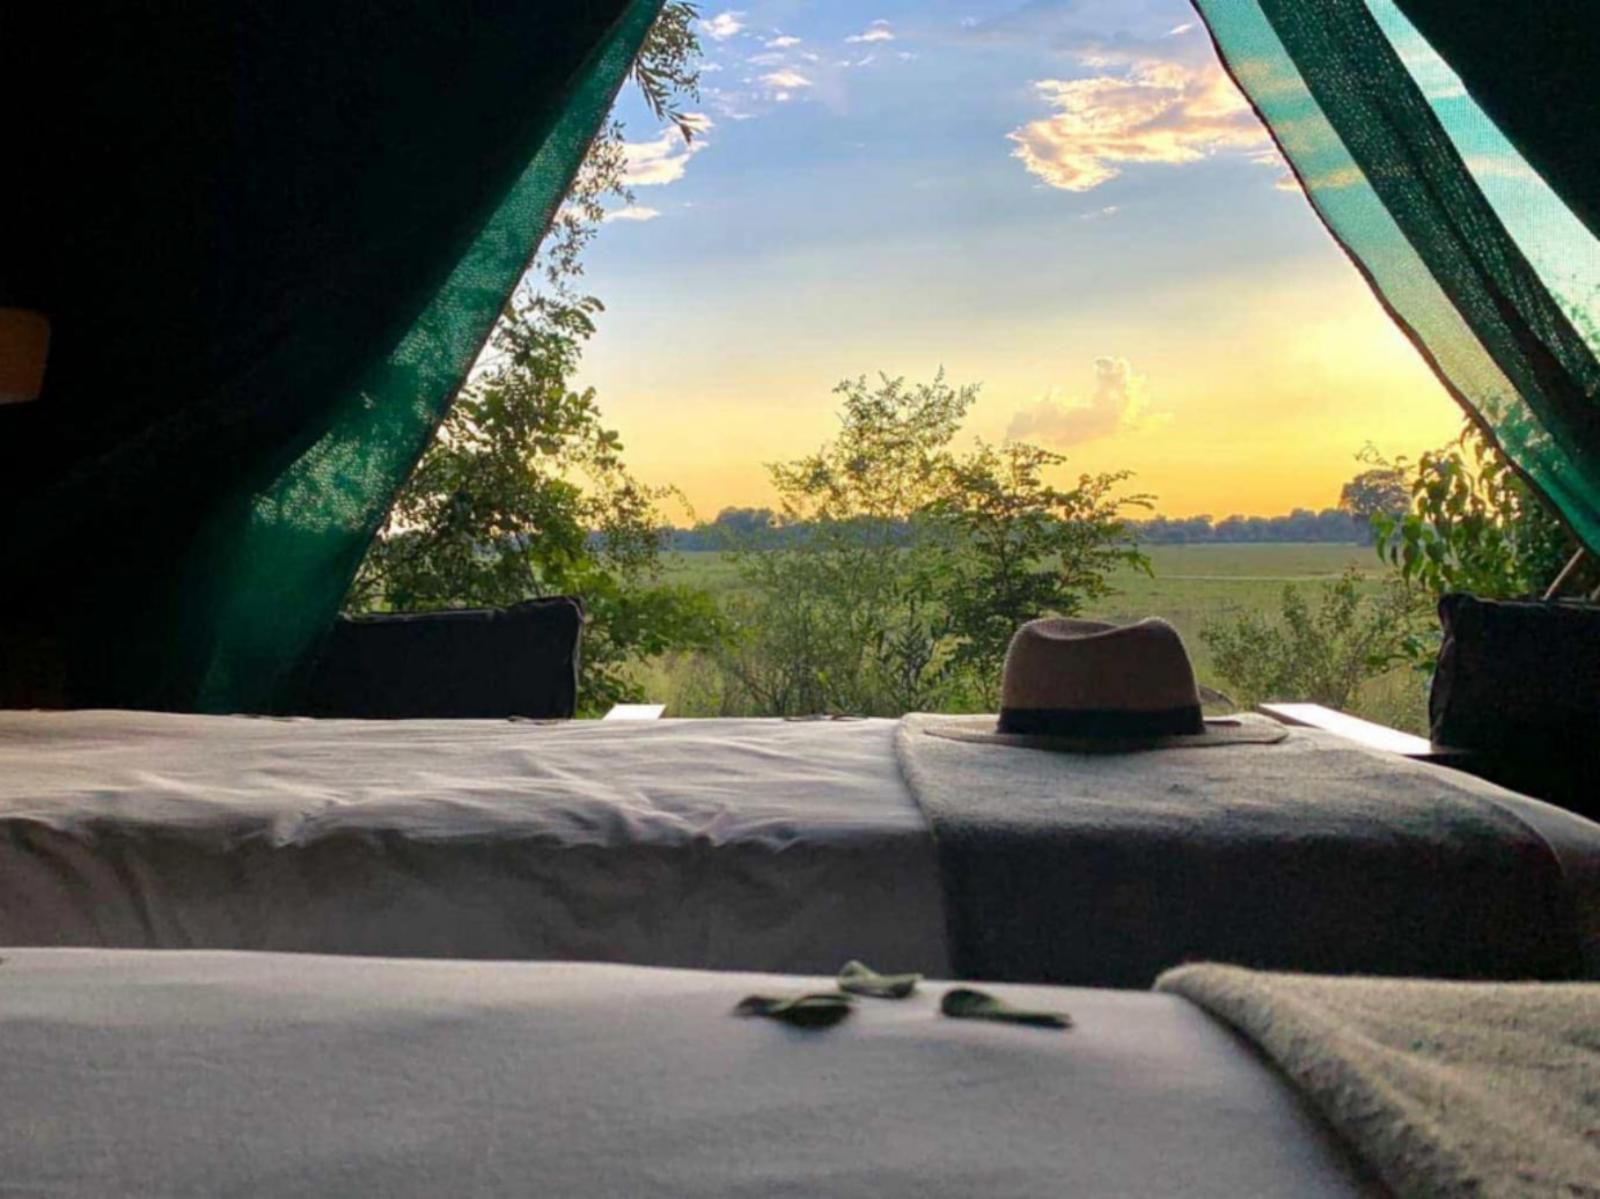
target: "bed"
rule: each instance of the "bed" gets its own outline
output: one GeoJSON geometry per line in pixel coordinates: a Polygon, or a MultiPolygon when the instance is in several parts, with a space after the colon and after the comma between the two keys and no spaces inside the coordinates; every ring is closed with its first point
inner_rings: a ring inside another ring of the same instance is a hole
{"type": "Polygon", "coordinates": [[[935,1015],[935,987],[901,1004],[881,1002],[822,1034],[728,1015],[748,992],[825,985],[827,981],[588,964],[417,961],[262,954],[21,950],[0,963],[0,1050],[8,1080],[0,1101],[0,1174],[9,1193],[310,1196],[385,1195],[818,1196],[898,1197],[1173,1194],[1225,1197],[1295,1195],[1304,1199],[1382,1193],[1295,1093],[1240,1040],[1187,1001],[1172,995],[1020,987],[995,989],[1015,1002],[1068,1008],[1078,1025],[1068,1034],[946,1020],[935,1015]]]}
{"type": "MultiPolygon", "coordinates": [[[[894,720],[601,722],[288,720],[95,711],[0,713],[0,945],[228,949],[432,957],[606,961],[640,965],[827,974],[851,957],[939,977],[952,974],[938,856],[927,822],[904,782],[894,754],[894,720]]],[[[1371,754],[1364,773],[1412,771],[1513,814],[1553,850],[1584,933],[1587,975],[1600,977],[1600,826],[1457,773],[1371,754]]],[[[1293,730],[1294,745],[1307,755],[1333,740],[1317,730],[1293,730]]]]}
{"type": "Polygon", "coordinates": [[[992,999],[1071,1017],[1067,1030],[945,1016],[947,984],[925,981],[902,1000],[858,998],[844,1020],[822,1030],[734,1015],[746,996],[831,988],[831,979],[590,964],[474,962],[256,953],[18,949],[0,960],[0,1180],[8,1194],[349,1196],[353,1195],[818,1196],[936,1199],[940,1196],[1281,1196],[1593,1195],[1600,1172],[1600,1057],[1593,1020],[1600,984],[1447,982],[1276,974],[1201,963],[1162,974],[1156,992],[988,984],[992,999]]]}

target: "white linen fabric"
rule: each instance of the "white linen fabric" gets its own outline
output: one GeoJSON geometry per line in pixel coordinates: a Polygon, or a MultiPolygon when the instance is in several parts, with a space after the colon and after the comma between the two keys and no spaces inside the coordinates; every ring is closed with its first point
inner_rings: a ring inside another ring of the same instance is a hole
{"type": "Polygon", "coordinates": [[[1019,1006],[1069,1009],[1078,1025],[1068,1033],[940,1018],[933,983],[905,1002],[863,1000],[845,1023],[818,1033],[729,1014],[744,994],[827,984],[820,980],[578,964],[417,961],[260,954],[21,950],[0,962],[0,1177],[8,1194],[316,1197],[567,1196],[921,1199],[1046,1196],[1330,1197],[1378,1192],[1374,1182],[1255,1051],[1200,1009],[1173,995],[1012,986],[992,989],[1019,1006]]]}
{"type": "MultiPolygon", "coordinates": [[[[287,720],[100,711],[0,713],[0,944],[143,948],[210,948],[443,957],[597,960],[701,968],[830,973],[854,956],[887,970],[949,975],[943,902],[932,836],[895,763],[893,721],[670,720],[653,722],[383,721],[287,720]]],[[[1553,846],[1586,925],[1588,976],[1600,978],[1600,825],[1450,771],[1448,779],[1515,812],[1553,846]]],[[[1346,746],[1326,733],[1295,729],[1296,744],[1346,746]]],[[[1396,760],[1365,750],[1376,772],[1396,760]]]]}
{"type": "Polygon", "coordinates": [[[891,746],[894,722],[683,721],[605,722],[290,720],[87,711],[62,713],[0,712],[0,944],[168,948],[213,948],[450,957],[603,960],[703,968],[830,973],[854,956],[888,969],[947,975],[941,900],[931,839],[899,776],[891,746]]]}

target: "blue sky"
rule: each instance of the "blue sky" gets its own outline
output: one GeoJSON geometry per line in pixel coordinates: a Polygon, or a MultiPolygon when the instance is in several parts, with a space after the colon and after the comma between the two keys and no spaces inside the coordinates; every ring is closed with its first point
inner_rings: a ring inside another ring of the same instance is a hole
{"type": "Polygon", "coordinates": [[[608,305],[583,371],[647,481],[679,484],[699,514],[767,499],[763,463],[807,453],[830,434],[836,381],[879,371],[925,379],[942,365],[953,382],[984,384],[968,428],[983,438],[1027,437],[1069,454],[1073,471],[1130,468],[1169,514],[1268,512],[1332,504],[1366,440],[1398,453],[1439,444],[1459,426],[1454,406],[1391,324],[1291,184],[1260,126],[1217,66],[1202,25],[1182,0],[874,3],[779,1],[702,9],[704,133],[688,148],[625,94],[619,110],[627,125],[637,204],[606,224],[587,257],[588,286],[608,305]]]}

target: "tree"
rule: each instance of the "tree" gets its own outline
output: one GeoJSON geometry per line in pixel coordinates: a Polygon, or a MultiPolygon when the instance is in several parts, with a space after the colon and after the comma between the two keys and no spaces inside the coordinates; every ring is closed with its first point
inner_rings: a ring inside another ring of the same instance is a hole
{"type": "Polygon", "coordinates": [[[740,573],[753,594],[732,611],[739,633],[723,659],[726,672],[759,713],[781,715],[826,711],[886,714],[947,705],[951,647],[946,616],[934,601],[933,527],[923,519],[950,465],[949,445],[978,389],[947,385],[941,372],[931,383],[916,385],[882,375],[874,388],[863,378],[841,382],[834,390],[842,398],[840,434],[814,454],[767,468],[780,499],[779,520],[786,527],[803,526],[804,535],[767,549],[747,543],[737,556],[740,573]]]}
{"type": "Polygon", "coordinates": [[[939,539],[944,602],[950,625],[959,639],[953,658],[958,666],[970,667],[985,708],[996,705],[1000,672],[1013,633],[1020,624],[1043,614],[1070,616],[1080,613],[1087,602],[1111,594],[1107,573],[1123,565],[1149,571],[1148,559],[1120,539],[1122,507],[1148,505],[1146,496],[1115,497],[1116,489],[1131,476],[1129,471],[1080,476],[1076,486],[1067,491],[1045,482],[1045,473],[1065,465],[1065,456],[1030,445],[1012,442],[999,449],[980,443],[975,451],[951,464],[942,492],[928,510],[949,535],[939,539]]]}
{"type": "Polygon", "coordinates": [[[841,382],[841,432],[813,455],[768,467],[780,500],[780,525],[797,533],[742,550],[737,562],[749,592],[729,610],[738,632],[721,657],[730,688],[759,713],[784,715],[832,710],[889,716],[916,709],[992,707],[1005,648],[1018,623],[1034,616],[1078,611],[1086,600],[1109,593],[1104,573],[1120,563],[1145,564],[1130,545],[1118,510],[1143,497],[1114,497],[1125,474],[1085,475],[1070,489],[1053,486],[1044,476],[1064,464],[1062,456],[1026,445],[980,446],[963,457],[950,449],[978,388],[951,386],[940,372],[930,383],[914,385],[890,376],[841,382]]]}
{"type": "Polygon", "coordinates": [[[1407,510],[1411,501],[1403,469],[1394,464],[1383,462],[1374,447],[1367,445],[1357,459],[1371,464],[1367,469],[1359,473],[1342,487],[1338,507],[1350,515],[1364,531],[1369,531],[1375,518],[1392,516],[1407,510]]]}
{"type": "MultiPolygon", "coordinates": [[[[581,659],[580,708],[588,713],[640,695],[630,669],[635,661],[675,649],[708,647],[719,637],[721,622],[710,596],[663,582],[660,557],[664,536],[658,505],[671,489],[644,487],[627,472],[618,435],[603,423],[594,389],[576,390],[569,385],[602,304],[579,290],[583,251],[599,227],[608,200],[630,202],[621,125],[612,120],[593,143],[525,281],[514,296],[486,352],[394,506],[364,561],[345,606],[353,611],[503,604],[543,594],[576,594],[585,603],[586,623],[581,659]]],[[[693,32],[694,6],[677,2],[665,5],[633,67],[632,77],[653,112],[692,137],[695,123],[677,105],[697,95],[699,47],[693,32]]]]}
{"type": "Polygon", "coordinates": [[[740,507],[725,507],[719,511],[710,527],[713,535],[736,543],[741,539],[755,538],[767,533],[776,524],[776,515],[770,508],[740,507]]]}

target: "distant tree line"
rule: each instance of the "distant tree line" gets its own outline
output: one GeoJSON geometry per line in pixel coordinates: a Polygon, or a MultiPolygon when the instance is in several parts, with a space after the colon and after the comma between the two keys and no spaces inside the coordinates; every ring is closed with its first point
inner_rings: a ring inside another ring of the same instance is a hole
{"type": "MultiPolygon", "coordinates": [[[[1122,523],[1135,542],[1148,545],[1222,543],[1301,542],[1371,545],[1373,537],[1370,515],[1332,507],[1317,512],[1299,507],[1288,514],[1270,517],[1231,515],[1217,522],[1209,514],[1185,518],[1155,517],[1141,520],[1125,518],[1122,523]]],[[[811,532],[804,523],[783,523],[771,509],[755,507],[728,507],[720,511],[714,520],[670,531],[670,547],[679,550],[714,550],[755,543],[778,549],[803,543],[811,532]]],[[[898,531],[904,538],[912,535],[909,527],[898,531]]]]}
{"type": "Polygon", "coordinates": [[[1370,519],[1340,508],[1327,508],[1317,511],[1297,507],[1288,514],[1269,517],[1232,515],[1216,522],[1209,514],[1185,518],[1154,517],[1147,520],[1128,522],[1140,543],[1155,544],[1289,542],[1350,543],[1370,544],[1372,540],[1370,519]]]}

